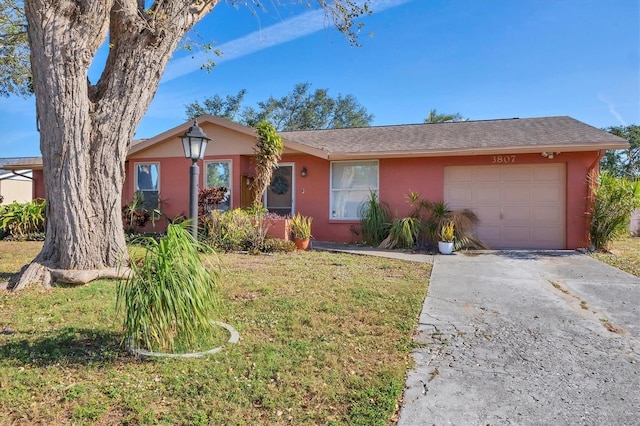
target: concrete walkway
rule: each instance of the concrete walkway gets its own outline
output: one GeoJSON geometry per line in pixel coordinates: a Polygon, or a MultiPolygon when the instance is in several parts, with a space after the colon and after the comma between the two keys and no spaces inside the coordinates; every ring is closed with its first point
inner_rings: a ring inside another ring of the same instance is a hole
{"type": "MultiPolygon", "coordinates": [[[[416,261],[433,261],[434,265],[428,291],[415,339],[425,345],[414,352],[415,368],[409,373],[398,425],[403,426],[426,425],[565,425],[637,425],[640,421],[640,279],[573,251],[490,251],[459,253],[449,256],[427,256],[402,253],[390,257],[416,261]]],[[[334,250],[368,254],[364,250],[343,247],[334,250]]],[[[387,252],[368,249],[380,256],[387,252]]]]}

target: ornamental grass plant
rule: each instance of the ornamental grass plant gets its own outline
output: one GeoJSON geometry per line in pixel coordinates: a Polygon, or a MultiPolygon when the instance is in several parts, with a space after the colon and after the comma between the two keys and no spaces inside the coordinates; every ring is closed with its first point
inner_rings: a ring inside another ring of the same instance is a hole
{"type": "Polygon", "coordinates": [[[380,244],[389,234],[391,222],[391,213],[388,204],[380,201],[377,193],[371,190],[368,200],[360,207],[360,225],[363,241],[368,244],[376,246],[380,244]]]}
{"type": "Polygon", "coordinates": [[[195,240],[186,227],[186,221],[181,224],[168,226],[166,235],[158,240],[151,238],[145,238],[146,252],[140,260],[131,263],[132,274],[129,279],[118,284],[116,305],[118,313],[123,314],[123,331],[125,343],[137,348],[158,352],[188,352],[202,349],[202,341],[216,340],[214,335],[220,331],[211,324],[211,320],[219,320],[221,307],[217,272],[212,266],[204,264],[199,251],[209,251],[206,247],[195,240]]]}

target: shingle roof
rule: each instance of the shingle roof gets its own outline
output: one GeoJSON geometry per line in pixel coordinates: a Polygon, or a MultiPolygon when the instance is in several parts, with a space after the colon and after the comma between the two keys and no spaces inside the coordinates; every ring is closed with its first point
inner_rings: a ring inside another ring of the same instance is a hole
{"type": "Polygon", "coordinates": [[[0,158],[0,173],[8,172],[12,170],[31,169],[34,164],[42,165],[42,161],[41,157],[14,157],[10,158],[0,158]],[[7,165],[7,168],[3,167],[7,165]]]}
{"type": "Polygon", "coordinates": [[[574,119],[569,116],[536,118],[510,119],[423,124],[383,126],[358,128],[281,132],[283,138],[325,153],[327,158],[377,156],[387,157],[396,156],[481,154],[481,153],[505,151],[532,152],[548,150],[563,151],[575,151],[589,149],[619,149],[627,147],[628,143],[623,139],[574,119]]]}

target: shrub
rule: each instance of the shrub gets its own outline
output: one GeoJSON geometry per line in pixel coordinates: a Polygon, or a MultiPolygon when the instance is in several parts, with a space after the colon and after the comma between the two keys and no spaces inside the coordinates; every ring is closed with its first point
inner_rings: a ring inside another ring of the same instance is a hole
{"type": "Polygon", "coordinates": [[[386,248],[390,249],[395,248],[412,248],[415,246],[422,229],[422,223],[417,218],[409,216],[401,219],[397,219],[392,222],[389,234],[379,245],[382,248],[386,248]]]}
{"type": "Polygon", "coordinates": [[[296,246],[293,241],[277,238],[265,238],[262,244],[261,251],[267,253],[277,252],[286,253],[294,252],[296,250],[296,246]]]}
{"type": "Polygon", "coordinates": [[[258,221],[255,217],[240,209],[237,209],[225,212],[212,211],[206,218],[204,222],[205,235],[204,240],[215,249],[223,251],[259,251],[265,239],[266,229],[261,228],[258,221]]]}
{"type": "Polygon", "coordinates": [[[212,267],[203,264],[199,251],[207,251],[206,247],[196,241],[186,228],[185,223],[178,225],[169,225],[165,236],[158,240],[148,237],[145,256],[139,261],[131,263],[132,273],[128,280],[119,282],[117,292],[117,310],[124,313],[123,325],[125,342],[136,347],[154,351],[173,352],[177,349],[183,348],[188,351],[197,347],[199,340],[216,333],[210,321],[217,319],[221,306],[218,285],[218,275],[212,267]]]}
{"type": "Polygon", "coordinates": [[[590,230],[590,241],[592,250],[606,250],[612,240],[628,231],[629,222],[633,209],[640,207],[640,181],[631,181],[625,178],[617,178],[605,172],[590,177],[591,190],[594,197],[590,230]]]}
{"type": "Polygon", "coordinates": [[[20,203],[14,202],[11,204],[4,206],[0,209],[0,233],[13,239],[23,240],[28,238],[29,235],[40,235],[45,232],[45,224],[46,204],[45,200],[40,199],[36,199],[28,203],[20,203]]]}
{"type": "Polygon", "coordinates": [[[219,204],[227,200],[229,193],[227,187],[218,187],[216,188],[206,188],[199,191],[198,198],[198,216],[200,225],[202,225],[209,213],[215,210],[219,204]]]}
{"type": "Polygon", "coordinates": [[[130,231],[132,232],[136,229],[144,227],[148,223],[151,218],[151,215],[144,205],[144,201],[140,192],[135,192],[132,200],[126,205],[122,207],[122,215],[123,225],[126,231],[130,231]]]}
{"type": "Polygon", "coordinates": [[[391,215],[387,204],[379,201],[378,193],[371,191],[369,198],[361,207],[359,212],[361,218],[360,223],[363,241],[368,244],[378,246],[389,234],[391,219],[391,215]]]}

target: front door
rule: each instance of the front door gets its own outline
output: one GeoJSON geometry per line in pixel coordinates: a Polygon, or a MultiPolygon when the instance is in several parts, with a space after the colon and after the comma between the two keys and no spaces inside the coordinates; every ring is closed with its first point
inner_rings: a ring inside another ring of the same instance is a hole
{"type": "Polygon", "coordinates": [[[284,216],[293,215],[293,196],[294,192],[293,171],[293,164],[281,164],[278,168],[274,170],[270,184],[265,192],[265,205],[268,211],[274,213],[284,216]]]}

